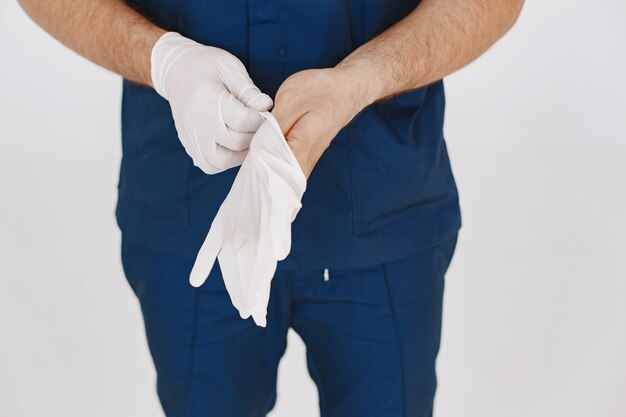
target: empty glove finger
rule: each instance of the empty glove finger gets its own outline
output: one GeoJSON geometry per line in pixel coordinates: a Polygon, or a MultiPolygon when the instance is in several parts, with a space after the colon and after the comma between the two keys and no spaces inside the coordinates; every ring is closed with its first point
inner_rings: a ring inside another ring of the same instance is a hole
{"type": "Polygon", "coordinates": [[[265,327],[268,302],[270,297],[271,285],[277,266],[277,262],[267,250],[266,245],[262,245],[257,248],[257,252],[255,257],[254,267],[252,270],[246,293],[246,301],[255,322],[258,326],[265,327]]]}
{"type": "Polygon", "coordinates": [[[289,208],[283,206],[289,203],[278,195],[274,195],[268,203],[269,206],[264,221],[269,225],[265,232],[265,236],[266,241],[265,245],[270,252],[272,257],[278,261],[285,259],[290,252],[291,244],[291,221],[285,215],[285,209],[289,208]]]}
{"type": "Polygon", "coordinates": [[[221,249],[223,242],[223,231],[219,222],[219,212],[214,221],[197,256],[191,271],[189,280],[191,285],[195,287],[201,286],[206,280],[212,269],[216,259],[221,249]]]}
{"type": "Polygon", "coordinates": [[[242,274],[237,261],[236,253],[230,244],[226,242],[225,246],[218,256],[218,259],[224,283],[230,298],[233,305],[238,311],[241,317],[244,319],[248,318],[250,314],[249,310],[243,290],[242,283],[242,274]]]}

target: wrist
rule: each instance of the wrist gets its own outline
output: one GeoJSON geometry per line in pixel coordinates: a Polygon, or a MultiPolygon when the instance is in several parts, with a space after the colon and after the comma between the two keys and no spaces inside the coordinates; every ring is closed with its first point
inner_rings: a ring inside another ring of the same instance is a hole
{"type": "Polygon", "coordinates": [[[304,175],[308,179],[311,173],[327,146],[316,143],[312,143],[298,138],[287,138],[287,143],[297,160],[304,175]]]}
{"type": "Polygon", "coordinates": [[[152,55],[154,47],[159,40],[167,31],[157,26],[151,24],[147,28],[143,37],[142,47],[145,52],[143,52],[143,62],[146,64],[142,64],[142,73],[140,82],[150,87],[154,88],[152,76],[152,55]]]}
{"type": "Polygon", "coordinates": [[[150,56],[150,67],[151,85],[163,98],[168,99],[167,82],[167,76],[171,69],[173,63],[177,61],[184,51],[197,46],[197,43],[175,32],[169,32],[163,31],[156,40],[153,45],[150,56]]]}
{"type": "Polygon", "coordinates": [[[333,69],[339,72],[344,80],[345,85],[349,88],[350,95],[354,104],[356,111],[355,115],[368,106],[379,100],[385,96],[382,82],[373,65],[369,60],[365,59],[344,60],[333,69]]]}

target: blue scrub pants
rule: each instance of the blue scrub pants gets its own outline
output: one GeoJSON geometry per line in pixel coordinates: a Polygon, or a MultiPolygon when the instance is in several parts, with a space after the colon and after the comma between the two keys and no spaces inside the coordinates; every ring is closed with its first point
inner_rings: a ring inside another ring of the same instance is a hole
{"type": "Polygon", "coordinates": [[[454,251],[456,239],[399,260],[375,266],[348,270],[330,270],[326,281],[322,269],[278,271],[273,280],[266,328],[258,328],[251,319],[242,320],[231,303],[218,268],[214,268],[207,282],[199,290],[190,286],[187,279],[194,261],[153,251],[123,238],[122,258],[126,276],[141,305],[149,347],[157,370],[157,392],[167,417],[264,417],[275,404],[277,368],[285,349],[288,328],[293,328],[306,344],[308,369],[319,391],[321,417],[431,417],[436,386],[435,364],[440,342],[441,320],[444,277],[454,251]]]}

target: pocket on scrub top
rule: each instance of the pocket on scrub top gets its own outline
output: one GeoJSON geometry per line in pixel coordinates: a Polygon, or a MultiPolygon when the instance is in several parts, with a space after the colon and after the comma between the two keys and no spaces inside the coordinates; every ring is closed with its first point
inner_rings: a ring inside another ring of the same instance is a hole
{"type": "Polygon", "coordinates": [[[350,146],[351,179],[353,198],[353,214],[354,230],[356,235],[365,235],[418,215],[422,210],[440,197],[437,192],[445,190],[444,184],[437,177],[439,173],[436,168],[440,158],[441,146],[445,149],[440,126],[438,132],[431,122],[422,120],[421,111],[430,89],[426,88],[404,94],[367,108],[347,127],[350,146]]]}

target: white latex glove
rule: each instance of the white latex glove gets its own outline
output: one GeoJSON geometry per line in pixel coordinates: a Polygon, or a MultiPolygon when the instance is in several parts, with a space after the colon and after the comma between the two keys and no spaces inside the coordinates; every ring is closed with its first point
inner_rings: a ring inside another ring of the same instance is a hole
{"type": "Polygon", "coordinates": [[[264,121],[259,112],[269,110],[273,104],[270,97],[260,92],[249,77],[245,68],[238,58],[224,50],[218,48],[202,45],[173,32],[168,32],[157,41],[152,50],[151,59],[151,77],[154,88],[163,97],[169,101],[180,141],[193,160],[194,164],[208,174],[214,174],[241,164],[245,158],[250,141],[254,133],[264,121]]]}
{"type": "Polygon", "coordinates": [[[271,283],[278,261],[284,259],[289,253],[291,245],[291,225],[301,207],[301,199],[306,187],[306,179],[277,122],[270,113],[262,113],[267,119],[253,137],[248,155],[238,173],[230,191],[213,221],[205,241],[198,254],[190,276],[190,283],[197,288],[204,283],[217,257],[225,284],[233,304],[239,311],[242,318],[246,319],[251,315],[258,326],[266,327],[266,313],[271,283]]]}

